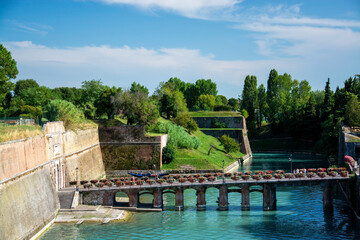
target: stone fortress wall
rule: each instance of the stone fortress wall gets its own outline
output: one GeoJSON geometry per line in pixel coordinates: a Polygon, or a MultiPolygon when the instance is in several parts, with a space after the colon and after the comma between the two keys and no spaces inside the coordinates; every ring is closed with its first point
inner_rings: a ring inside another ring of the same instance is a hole
{"type": "Polygon", "coordinates": [[[105,174],[100,147],[98,135],[98,130],[95,128],[74,132],[65,130],[62,122],[51,122],[44,126],[44,136],[39,136],[31,138],[2,143],[0,145],[0,239],[28,239],[48,224],[51,223],[60,207],[57,190],[66,186],[68,182],[76,180],[76,168],[78,168],[79,180],[84,179],[99,178],[105,174]]]}

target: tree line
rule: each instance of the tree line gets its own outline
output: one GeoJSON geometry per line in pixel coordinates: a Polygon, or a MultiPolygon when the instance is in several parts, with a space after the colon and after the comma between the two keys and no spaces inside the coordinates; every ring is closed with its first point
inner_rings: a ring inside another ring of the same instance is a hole
{"type": "Polygon", "coordinates": [[[241,96],[241,108],[246,110],[248,114],[247,122],[251,134],[256,135],[256,130],[264,123],[270,124],[270,129],[274,135],[281,134],[299,139],[311,140],[317,143],[317,149],[328,154],[335,154],[337,150],[337,145],[339,129],[341,122],[352,127],[356,126],[360,126],[360,105],[359,101],[360,93],[360,75],[356,75],[346,80],[343,88],[337,87],[335,92],[331,90],[330,83],[330,79],[326,80],[324,90],[311,91],[311,87],[307,80],[299,81],[293,78],[288,74],[279,75],[275,69],[272,69],[269,74],[266,88],[263,83],[257,86],[257,80],[256,76],[246,76],[243,89],[241,96]]]}

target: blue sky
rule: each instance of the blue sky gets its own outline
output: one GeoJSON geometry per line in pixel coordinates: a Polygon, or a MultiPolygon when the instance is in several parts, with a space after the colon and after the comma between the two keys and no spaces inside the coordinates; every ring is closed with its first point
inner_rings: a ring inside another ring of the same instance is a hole
{"type": "Polygon", "coordinates": [[[258,84],[265,84],[270,70],[274,68],[281,74],[286,72],[292,75],[293,79],[308,80],[313,90],[324,88],[326,79],[330,76],[332,89],[343,85],[344,80],[355,74],[360,74],[360,0],[301,0],[297,1],[235,0],[42,0],[0,0],[0,42],[8,48],[17,62],[19,73],[17,79],[33,78],[43,85],[50,87],[69,86],[80,87],[83,80],[101,79],[104,84],[111,86],[129,87],[132,81],[136,81],[146,86],[152,91],[157,87],[160,81],[166,81],[171,77],[177,77],[187,82],[194,82],[199,78],[211,79],[217,83],[220,94],[230,97],[238,97],[241,93],[246,75],[257,75],[258,84]]]}

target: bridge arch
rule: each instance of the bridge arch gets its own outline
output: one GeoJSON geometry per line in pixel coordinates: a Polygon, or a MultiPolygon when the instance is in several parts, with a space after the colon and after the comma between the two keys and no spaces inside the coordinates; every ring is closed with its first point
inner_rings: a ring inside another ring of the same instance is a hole
{"type": "Polygon", "coordinates": [[[116,192],[115,192],[113,200],[113,206],[122,207],[129,207],[129,197],[127,193],[123,191],[118,191],[116,192]]]}

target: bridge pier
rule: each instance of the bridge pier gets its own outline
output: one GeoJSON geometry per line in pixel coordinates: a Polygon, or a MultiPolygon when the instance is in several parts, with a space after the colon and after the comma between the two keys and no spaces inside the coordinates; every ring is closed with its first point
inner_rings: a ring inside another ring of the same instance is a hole
{"type": "Polygon", "coordinates": [[[183,194],[184,190],[181,188],[176,188],[175,193],[175,210],[181,211],[184,210],[184,198],[183,194]]]}
{"type": "Polygon", "coordinates": [[[324,211],[328,211],[329,212],[333,211],[333,206],[332,189],[332,185],[330,181],[325,181],[324,187],[323,190],[323,205],[324,211]]]}
{"type": "Polygon", "coordinates": [[[219,195],[218,206],[218,210],[223,211],[229,210],[228,209],[228,204],[229,206],[228,199],[228,189],[226,185],[222,185],[219,190],[219,195]]]}
{"type": "Polygon", "coordinates": [[[202,187],[204,186],[197,188],[197,209],[198,211],[202,211],[206,210],[206,199],[205,197],[206,187],[202,187]]]}
{"type": "Polygon", "coordinates": [[[137,208],[138,207],[139,199],[139,192],[136,190],[134,189],[132,189],[128,191],[129,203],[129,207],[133,207],[137,208]]]}
{"type": "Polygon", "coordinates": [[[246,211],[250,210],[250,194],[249,185],[243,185],[241,189],[241,207],[242,211],[246,211]]]}
{"type": "Polygon", "coordinates": [[[154,190],[153,195],[153,207],[156,208],[162,208],[163,204],[162,188],[158,188],[154,190]]]}
{"type": "Polygon", "coordinates": [[[267,211],[276,210],[276,188],[274,184],[264,184],[263,187],[263,210],[267,211]]]}

